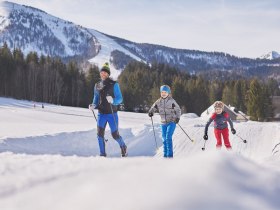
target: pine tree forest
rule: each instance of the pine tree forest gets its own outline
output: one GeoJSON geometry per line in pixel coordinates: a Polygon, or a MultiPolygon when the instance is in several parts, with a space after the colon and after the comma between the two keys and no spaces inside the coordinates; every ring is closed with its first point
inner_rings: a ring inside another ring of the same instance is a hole
{"type": "MultiPolygon", "coordinates": [[[[118,79],[122,92],[124,100],[123,105],[125,111],[132,111],[145,112],[153,103],[160,96],[159,89],[161,85],[166,84],[170,86],[172,90],[172,95],[181,107],[184,113],[195,113],[199,115],[216,100],[222,100],[225,104],[233,106],[251,116],[252,120],[264,121],[272,116],[272,107],[271,96],[276,95],[280,95],[279,86],[276,80],[271,79],[265,82],[257,79],[245,80],[245,79],[222,81],[219,80],[213,81],[206,80],[199,76],[192,75],[165,64],[155,63],[148,65],[141,62],[131,61],[125,68],[118,79]]],[[[99,72],[98,67],[94,66],[89,67],[86,71],[81,70],[76,63],[71,61],[66,64],[59,58],[53,58],[46,56],[38,56],[34,51],[25,56],[18,48],[11,51],[5,43],[0,49],[0,96],[61,105],[81,107],[87,107],[92,101],[94,85],[99,79],[99,72]]]]}

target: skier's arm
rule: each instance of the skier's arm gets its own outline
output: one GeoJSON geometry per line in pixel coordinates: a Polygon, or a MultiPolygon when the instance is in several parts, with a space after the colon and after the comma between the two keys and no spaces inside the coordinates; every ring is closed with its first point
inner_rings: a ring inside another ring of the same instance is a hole
{"type": "Polygon", "coordinates": [[[231,119],[229,115],[226,117],[226,118],[230,125],[231,129],[234,129],[232,120],[231,119]]]}
{"type": "Polygon", "coordinates": [[[172,108],[175,110],[176,118],[180,118],[181,114],[181,110],[180,107],[174,99],[173,105],[172,103],[172,108]]]}
{"type": "Polygon", "coordinates": [[[158,104],[157,106],[158,101],[158,99],[152,106],[148,112],[150,113],[154,113],[154,112],[158,111],[158,104]]]}
{"type": "Polygon", "coordinates": [[[207,134],[208,132],[208,128],[211,123],[212,123],[213,119],[214,118],[210,117],[206,124],[204,133],[207,134]]]}
{"type": "Polygon", "coordinates": [[[99,92],[96,88],[96,86],[95,84],[94,91],[94,95],[92,104],[94,105],[94,108],[97,108],[99,103],[99,92]]]}
{"type": "Polygon", "coordinates": [[[122,103],[123,99],[119,84],[117,83],[115,83],[114,86],[114,94],[115,98],[113,100],[113,105],[118,105],[122,103]]]}

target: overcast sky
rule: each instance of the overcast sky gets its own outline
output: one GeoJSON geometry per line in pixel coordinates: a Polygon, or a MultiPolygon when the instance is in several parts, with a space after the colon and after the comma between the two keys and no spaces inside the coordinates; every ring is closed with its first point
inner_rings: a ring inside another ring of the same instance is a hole
{"type": "Polygon", "coordinates": [[[274,50],[280,52],[280,0],[9,0],[12,2],[33,6],[53,15],[73,22],[80,25],[98,30],[105,33],[127,39],[136,42],[158,44],[176,48],[225,52],[242,57],[258,57],[270,51],[274,50]]]}

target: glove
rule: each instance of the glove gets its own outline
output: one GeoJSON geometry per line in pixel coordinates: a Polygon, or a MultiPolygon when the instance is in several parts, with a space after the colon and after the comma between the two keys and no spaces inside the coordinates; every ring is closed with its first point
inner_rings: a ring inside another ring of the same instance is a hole
{"type": "Polygon", "coordinates": [[[204,136],[203,135],[204,140],[208,140],[208,136],[206,132],[204,136]]]}
{"type": "Polygon", "coordinates": [[[148,115],[149,117],[153,117],[153,112],[149,112],[148,115]]]}
{"type": "Polygon", "coordinates": [[[175,121],[176,125],[177,123],[178,125],[180,118],[176,118],[175,121]]]}
{"type": "Polygon", "coordinates": [[[233,127],[231,130],[232,134],[236,134],[236,131],[233,127]]]}
{"type": "Polygon", "coordinates": [[[113,102],[113,100],[112,96],[106,96],[106,98],[108,102],[108,103],[112,104],[113,102]]]}
{"type": "Polygon", "coordinates": [[[94,108],[93,104],[89,104],[88,107],[90,110],[93,110],[94,108]]]}

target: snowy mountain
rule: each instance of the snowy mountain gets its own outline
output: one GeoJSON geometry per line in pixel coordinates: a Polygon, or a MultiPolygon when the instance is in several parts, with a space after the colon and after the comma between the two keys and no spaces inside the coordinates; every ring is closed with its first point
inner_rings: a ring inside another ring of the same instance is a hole
{"type": "Polygon", "coordinates": [[[26,54],[31,51],[35,51],[39,54],[54,56],[58,56],[66,59],[75,58],[79,61],[88,61],[101,67],[107,61],[111,62],[112,75],[115,79],[120,74],[127,64],[133,60],[142,61],[146,63],[158,62],[168,64],[182,70],[193,74],[210,72],[215,71],[238,74],[247,77],[259,76],[268,77],[277,77],[280,64],[279,59],[268,60],[266,59],[257,59],[241,58],[221,52],[207,52],[194,50],[178,49],[157,45],[136,43],[99,32],[93,29],[89,29],[61,19],[48,14],[38,9],[4,1],[0,5],[0,45],[6,42],[11,49],[15,48],[19,48],[26,54]]]}
{"type": "Polygon", "coordinates": [[[19,48],[26,54],[31,51],[35,51],[40,55],[46,55],[63,57],[76,56],[90,57],[96,55],[100,49],[100,45],[98,41],[87,29],[64,20],[57,18],[37,9],[4,1],[1,3],[0,10],[0,43],[2,46],[5,41],[11,49],[15,48],[19,48]]]}
{"type": "Polygon", "coordinates": [[[280,54],[279,53],[275,51],[272,51],[266,54],[261,56],[260,58],[263,59],[267,59],[271,60],[276,59],[280,57],[280,54]]]}
{"type": "Polygon", "coordinates": [[[279,195],[280,191],[280,122],[233,122],[238,135],[229,134],[233,148],[231,152],[224,150],[216,151],[213,124],[209,128],[209,139],[206,143],[202,137],[207,119],[193,114],[185,114],[181,116],[180,124],[195,142],[191,143],[181,129],[177,126],[173,137],[174,149],[174,159],[163,159],[159,115],[154,116],[154,123],[156,139],[160,149],[156,150],[152,124],[147,114],[123,112],[119,112],[120,126],[120,133],[127,144],[129,156],[125,158],[120,158],[120,150],[117,143],[111,137],[110,130],[106,130],[105,135],[108,139],[106,146],[108,158],[98,157],[98,144],[96,139],[97,131],[95,121],[92,114],[88,109],[58,106],[46,104],[43,110],[40,103],[36,106],[31,102],[4,98],[0,98],[0,203],[1,209],[22,210],[59,210],[63,209],[74,210],[79,209],[88,210],[95,209],[104,210],[111,209],[120,210],[127,209],[140,210],[144,209],[165,210],[172,209],[176,210],[183,209],[201,210],[218,209],[247,210],[278,210],[280,205],[279,195]],[[247,140],[246,145],[237,135],[247,140]],[[201,150],[205,142],[205,151],[201,150]]]}

